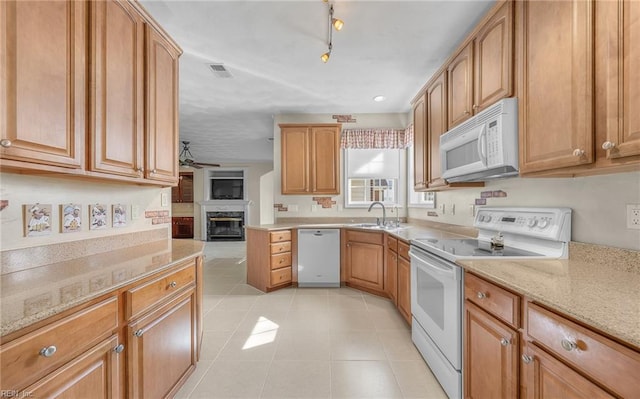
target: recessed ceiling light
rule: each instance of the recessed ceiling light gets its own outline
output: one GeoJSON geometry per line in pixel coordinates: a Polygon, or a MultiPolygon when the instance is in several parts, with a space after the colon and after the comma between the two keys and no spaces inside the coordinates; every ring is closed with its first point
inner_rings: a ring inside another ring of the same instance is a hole
{"type": "Polygon", "coordinates": [[[381,95],[380,95],[373,97],[373,100],[377,102],[381,102],[386,100],[386,97],[381,95]]]}

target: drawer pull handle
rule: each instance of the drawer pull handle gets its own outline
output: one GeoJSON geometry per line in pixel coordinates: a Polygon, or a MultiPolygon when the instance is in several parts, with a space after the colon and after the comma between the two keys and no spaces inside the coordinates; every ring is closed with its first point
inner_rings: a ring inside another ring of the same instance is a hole
{"type": "Polygon", "coordinates": [[[176,281],[172,281],[169,285],[170,288],[175,288],[177,286],[177,282],[176,281]]]}
{"type": "Polygon", "coordinates": [[[114,352],[118,354],[122,353],[124,349],[124,345],[122,344],[118,344],[113,350],[114,352]]]}
{"type": "Polygon", "coordinates": [[[279,262],[279,263],[283,263],[284,259],[280,259],[279,262]]]}
{"type": "Polygon", "coordinates": [[[532,362],[533,358],[531,356],[524,354],[523,353],[522,358],[523,362],[526,364],[530,364],[532,362]]]}
{"type": "Polygon", "coordinates": [[[485,293],[481,292],[477,292],[477,298],[480,299],[484,299],[488,296],[485,293]]]}
{"type": "Polygon", "coordinates": [[[46,347],[41,349],[39,353],[41,356],[46,357],[46,358],[51,357],[55,354],[57,350],[56,346],[51,345],[51,346],[46,347]]]}
{"type": "Polygon", "coordinates": [[[500,342],[500,343],[502,346],[506,346],[510,344],[510,341],[508,339],[504,338],[502,338],[500,342]]]}
{"type": "Polygon", "coordinates": [[[577,348],[577,344],[574,342],[568,339],[563,339],[562,338],[561,343],[562,348],[569,352],[574,350],[577,348]]]}
{"type": "Polygon", "coordinates": [[[0,146],[4,147],[2,148],[7,148],[11,147],[12,143],[12,141],[8,139],[4,139],[0,140],[0,146]]]}
{"type": "Polygon", "coordinates": [[[139,337],[143,335],[143,330],[141,329],[138,330],[133,333],[134,336],[139,337]]]}

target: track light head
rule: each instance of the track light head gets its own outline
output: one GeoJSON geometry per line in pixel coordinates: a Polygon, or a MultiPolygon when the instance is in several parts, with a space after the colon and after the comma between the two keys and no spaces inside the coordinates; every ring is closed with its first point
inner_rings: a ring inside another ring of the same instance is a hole
{"type": "Polygon", "coordinates": [[[322,53],[321,60],[325,63],[327,63],[330,57],[330,51],[327,52],[323,54],[322,53]]]}
{"type": "Polygon", "coordinates": [[[344,22],[340,19],[336,18],[332,18],[332,24],[334,28],[338,31],[339,31],[343,28],[344,24],[344,22]]]}

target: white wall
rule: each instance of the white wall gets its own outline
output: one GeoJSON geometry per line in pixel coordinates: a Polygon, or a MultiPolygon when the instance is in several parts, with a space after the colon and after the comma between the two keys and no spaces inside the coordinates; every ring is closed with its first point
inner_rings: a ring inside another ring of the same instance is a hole
{"type": "MultiPolygon", "coordinates": [[[[318,206],[315,212],[311,206],[317,203],[311,199],[316,195],[281,195],[281,144],[279,123],[336,123],[331,114],[288,114],[284,115],[275,115],[274,122],[274,202],[290,207],[287,212],[276,211],[276,218],[281,217],[287,218],[292,217],[370,217],[374,218],[381,216],[380,208],[368,213],[366,208],[343,208],[344,202],[344,160],[341,151],[340,168],[340,178],[341,186],[339,195],[331,196],[336,203],[333,207],[324,209],[318,206]],[[290,204],[298,207],[297,211],[291,210],[290,204]]],[[[352,117],[356,119],[357,123],[342,123],[342,129],[369,128],[405,129],[409,123],[409,115],[405,113],[382,113],[380,114],[353,114],[352,117]]],[[[400,215],[404,217],[406,210],[401,210],[400,215]]],[[[400,173],[405,174],[404,168],[400,173]]]]}
{"type": "Polygon", "coordinates": [[[270,171],[260,177],[260,217],[259,224],[273,224],[275,213],[273,205],[274,193],[274,171],[270,171]]]}
{"type": "Polygon", "coordinates": [[[572,220],[572,240],[629,249],[640,250],[640,230],[631,230],[626,228],[626,204],[640,203],[640,172],[573,178],[512,178],[487,182],[485,188],[461,189],[436,193],[436,205],[445,204],[445,213],[441,214],[440,209],[430,210],[439,212],[439,217],[427,216],[428,209],[410,208],[409,217],[468,226],[473,224],[470,208],[476,198],[480,198],[480,191],[502,190],[507,193],[507,198],[488,198],[487,206],[535,206],[568,207],[573,209],[572,220]],[[455,205],[455,215],[450,215],[451,205],[455,205]]]}
{"type": "Polygon", "coordinates": [[[152,225],[152,219],[145,218],[144,210],[166,210],[171,212],[171,189],[139,185],[89,181],[72,178],[46,177],[5,173],[0,173],[0,199],[9,201],[9,206],[0,212],[0,249],[6,250],[31,247],[55,243],[108,236],[160,228],[168,229],[171,224],[152,225]],[[33,203],[52,204],[52,215],[53,227],[51,235],[36,237],[24,237],[23,216],[23,204],[35,204],[33,203]],[[60,234],[60,204],[76,203],[81,204],[82,227],[80,232],[60,234]],[[109,228],[101,230],[89,230],[89,204],[107,204],[109,208],[109,228]],[[128,227],[111,228],[111,204],[127,204],[129,215],[128,227]],[[139,219],[131,220],[131,205],[137,205],[139,209],[139,219]],[[168,206],[161,206],[161,193],[168,195],[168,206]]]}

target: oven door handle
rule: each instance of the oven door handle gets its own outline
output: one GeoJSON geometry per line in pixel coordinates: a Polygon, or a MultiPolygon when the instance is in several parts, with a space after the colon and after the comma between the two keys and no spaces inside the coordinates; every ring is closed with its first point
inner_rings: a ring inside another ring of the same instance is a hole
{"type": "Polygon", "coordinates": [[[441,275],[448,277],[455,278],[455,272],[454,268],[442,267],[435,262],[430,262],[422,255],[412,250],[409,251],[409,256],[414,260],[425,266],[427,268],[441,275]]]}

